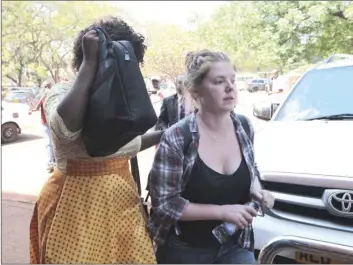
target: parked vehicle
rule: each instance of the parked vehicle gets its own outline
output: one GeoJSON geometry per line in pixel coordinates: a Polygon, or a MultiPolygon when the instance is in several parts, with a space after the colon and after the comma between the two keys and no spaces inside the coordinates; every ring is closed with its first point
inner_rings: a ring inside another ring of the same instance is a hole
{"type": "Polygon", "coordinates": [[[20,103],[25,103],[30,104],[35,98],[35,94],[29,89],[24,90],[22,89],[11,89],[6,95],[4,99],[3,100],[7,102],[20,103]]]}
{"type": "Polygon", "coordinates": [[[253,79],[255,78],[259,78],[260,77],[256,74],[246,73],[238,73],[236,76],[236,82],[249,82],[253,79]]]}
{"type": "Polygon", "coordinates": [[[39,93],[40,89],[39,87],[11,87],[10,91],[16,91],[29,92],[35,95],[38,93],[39,93]]]}
{"type": "Polygon", "coordinates": [[[9,143],[15,141],[20,133],[21,133],[21,129],[18,123],[17,124],[18,114],[19,113],[6,111],[4,107],[2,105],[1,108],[2,119],[1,134],[1,139],[2,143],[9,143]]]}
{"type": "Polygon", "coordinates": [[[31,122],[30,115],[32,114],[31,109],[27,104],[17,103],[10,103],[2,101],[1,108],[2,122],[1,135],[1,139],[2,143],[8,143],[16,141],[18,137],[22,132],[23,128],[30,126],[31,122]]]}
{"type": "Polygon", "coordinates": [[[252,80],[248,83],[248,88],[246,89],[250,92],[254,92],[267,90],[266,89],[266,84],[270,81],[267,79],[261,79],[257,78],[252,80]]]}
{"type": "MultiPolygon", "coordinates": [[[[255,154],[264,188],[271,191],[276,199],[275,206],[262,218],[256,218],[253,223],[255,231],[255,248],[258,252],[272,239],[283,236],[295,236],[300,238],[304,241],[308,239],[328,245],[353,247],[353,165],[352,161],[353,139],[353,56],[332,56],[326,62],[312,68],[303,75],[284,99],[276,102],[263,102],[254,106],[254,115],[259,118],[270,122],[255,136],[255,154]],[[335,60],[342,57],[345,59],[335,60]]],[[[275,258],[275,263],[348,263],[353,264],[353,253],[347,253],[346,260],[339,260],[327,252],[319,254],[312,254],[308,242],[308,248],[294,251],[289,249],[282,252],[275,258]]]]}

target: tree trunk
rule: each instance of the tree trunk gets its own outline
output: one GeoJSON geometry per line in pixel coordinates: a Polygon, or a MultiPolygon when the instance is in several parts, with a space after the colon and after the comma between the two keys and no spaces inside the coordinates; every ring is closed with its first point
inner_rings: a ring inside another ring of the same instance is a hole
{"type": "Polygon", "coordinates": [[[23,68],[21,65],[18,71],[18,80],[17,84],[20,88],[22,86],[22,82],[23,68]]]}
{"type": "Polygon", "coordinates": [[[60,80],[60,69],[58,66],[54,71],[54,75],[53,79],[55,84],[59,82],[60,80]]]}
{"type": "Polygon", "coordinates": [[[18,81],[14,78],[9,75],[6,75],[6,77],[15,83],[16,83],[17,87],[18,85],[18,81]]]}
{"type": "Polygon", "coordinates": [[[38,77],[36,79],[36,83],[39,88],[42,86],[43,80],[42,78],[38,77]]]}

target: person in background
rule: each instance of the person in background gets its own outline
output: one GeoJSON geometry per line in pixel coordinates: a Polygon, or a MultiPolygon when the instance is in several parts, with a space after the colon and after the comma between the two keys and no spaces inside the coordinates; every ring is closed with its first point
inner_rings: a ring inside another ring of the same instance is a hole
{"type": "Polygon", "coordinates": [[[274,69],[271,73],[270,82],[269,87],[270,85],[269,92],[271,93],[273,92],[274,84],[279,75],[279,71],[275,69],[275,71],[274,69]]]}
{"type": "Polygon", "coordinates": [[[151,79],[153,89],[158,92],[160,90],[160,86],[161,82],[159,81],[161,81],[159,77],[157,76],[153,76],[151,79]]]}
{"type": "Polygon", "coordinates": [[[168,129],[162,137],[154,159],[149,182],[152,206],[149,226],[153,239],[157,245],[156,259],[159,264],[213,264],[256,263],[253,251],[254,243],[254,237],[251,223],[257,213],[254,209],[244,204],[253,199],[260,202],[262,207],[272,208],[275,199],[269,192],[262,189],[259,179],[259,173],[254,158],[253,146],[254,130],[249,119],[245,118],[250,131],[248,136],[240,120],[233,110],[237,99],[237,91],[235,86],[236,72],[228,56],[221,52],[214,52],[206,50],[193,53],[189,53],[186,59],[187,73],[187,89],[197,103],[197,110],[168,129]],[[239,230],[229,241],[222,246],[213,235],[212,230],[224,222],[234,223],[239,230]],[[185,125],[189,130],[191,139],[186,153],[184,153],[185,131],[185,125]]]}
{"type": "Polygon", "coordinates": [[[185,75],[178,75],[176,82],[176,88],[177,94],[164,98],[163,101],[158,119],[156,126],[155,125],[156,130],[165,130],[186,116],[191,113],[191,105],[187,99],[185,93],[185,75]]]}
{"type": "Polygon", "coordinates": [[[79,32],[74,42],[73,66],[77,73],[73,83],[56,84],[47,95],[44,105],[44,109],[52,133],[56,164],[54,171],[44,186],[36,201],[30,225],[30,263],[37,264],[151,264],[156,263],[153,245],[146,227],[146,220],[136,185],[130,171],[129,160],[139,152],[157,144],[163,132],[150,132],[136,138],[118,150],[115,154],[105,157],[90,157],[85,148],[81,134],[86,107],[89,99],[90,88],[95,80],[98,64],[98,55],[99,39],[95,28],[100,27],[104,29],[113,41],[126,40],[131,42],[138,62],[142,64],[146,48],[144,36],[137,33],[124,21],[115,17],[108,17],[98,21],[79,32]]]}
{"type": "Polygon", "coordinates": [[[54,157],[53,146],[52,139],[49,126],[48,124],[46,115],[44,111],[44,102],[47,94],[50,89],[51,89],[52,85],[51,83],[47,83],[44,87],[44,91],[42,96],[39,100],[35,107],[34,107],[32,111],[38,111],[40,108],[41,116],[41,121],[43,128],[45,136],[46,143],[47,157],[47,169],[50,173],[54,171],[55,158],[54,157]]]}
{"type": "Polygon", "coordinates": [[[161,81],[159,77],[157,76],[153,76],[151,79],[152,86],[153,87],[148,90],[149,95],[156,95],[162,98],[163,94],[162,96],[161,89],[161,81]]]}

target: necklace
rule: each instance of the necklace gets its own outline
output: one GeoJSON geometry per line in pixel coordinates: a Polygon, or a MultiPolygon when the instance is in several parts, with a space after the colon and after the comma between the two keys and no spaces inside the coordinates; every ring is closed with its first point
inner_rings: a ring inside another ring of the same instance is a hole
{"type": "Polygon", "coordinates": [[[218,143],[223,142],[227,140],[227,137],[221,137],[224,139],[217,139],[212,136],[210,135],[212,134],[209,134],[208,130],[207,126],[208,127],[203,121],[201,117],[199,115],[199,121],[201,122],[202,126],[204,129],[208,137],[212,140],[218,143]]]}

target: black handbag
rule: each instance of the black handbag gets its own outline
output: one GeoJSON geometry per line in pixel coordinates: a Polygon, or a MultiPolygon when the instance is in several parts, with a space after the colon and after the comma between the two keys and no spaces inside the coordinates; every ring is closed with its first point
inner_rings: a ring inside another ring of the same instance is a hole
{"type": "Polygon", "coordinates": [[[96,78],[90,90],[89,102],[86,110],[82,135],[83,141],[87,151],[90,156],[94,157],[111,155],[136,137],[143,134],[149,129],[155,125],[157,121],[157,117],[149,97],[143,77],[140,70],[140,67],[131,44],[129,41],[112,41],[103,28],[95,28],[99,35],[99,64],[96,78]]]}

